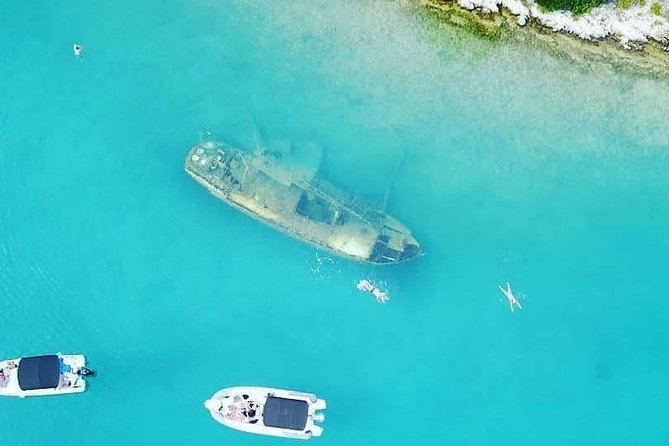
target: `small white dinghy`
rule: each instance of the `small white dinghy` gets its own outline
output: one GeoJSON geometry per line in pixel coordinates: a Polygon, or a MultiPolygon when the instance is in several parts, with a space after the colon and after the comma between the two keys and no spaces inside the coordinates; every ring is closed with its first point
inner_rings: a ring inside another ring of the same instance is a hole
{"type": "Polygon", "coordinates": [[[249,387],[233,387],[220,390],[204,403],[214,419],[224,425],[242,431],[260,434],[287,438],[308,439],[321,436],[323,428],[314,423],[324,421],[324,414],[315,412],[326,408],[326,400],[318,399],[316,395],[279,389],[247,386],[249,387]]]}
{"type": "Polygon", "coordinates": [[[84,392],[86,388],[85,376],[93,376],[94,372],[86,367],[85,357],[81,355],[67,355],[58,354],[28,357],[24,357],[10,360],[0,361],[0,396],[14,396],[23,398],[29,396],[43,396],[84,392]]]}

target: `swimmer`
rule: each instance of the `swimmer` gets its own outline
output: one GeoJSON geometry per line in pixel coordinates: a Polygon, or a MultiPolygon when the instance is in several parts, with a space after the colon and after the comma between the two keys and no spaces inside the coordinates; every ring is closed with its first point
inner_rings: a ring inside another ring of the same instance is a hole
{"type": "Polygon", "coordinates": [[[374,288],[372,292],[376,299],[379,303],[385,303],[390,299],[385,292],[381,292],[378,288],[374,288]]]}
{"type": "Polygon", "coordinates": [[[371,282],[366,279],[361,279],[356,286],[359,290],[363,291],[372,292],[375,288],[374,286],[371,282]]]}
{"type": "Polygon", "coordinates": [[[386,292],[383,292],[371,282],[366,279],[361,279],[356,286],[359,290],[372,293],[376,299],[380,303],[386,303],[390,299],[386,292]]]}
{"type": "Polygon", "coordinates": [[[81,53],[83,49],[83,48],[80,44],[76,43],[74,43],[73,46],[73,51],[75,56],[77,57],[81,57],[81,53]]]}
{"type": "Polygon", "coordinates": [[[514,305],[515,305],[520,309],[522,310],[522,306],[513,293],[510,286],[509,282],[506,282],[506,288],[505,290],[502,286],[498,286],[498,289],[504,294],[507,299],[510,306],[511,311],[513,312],[514,310],[514,305]]]}

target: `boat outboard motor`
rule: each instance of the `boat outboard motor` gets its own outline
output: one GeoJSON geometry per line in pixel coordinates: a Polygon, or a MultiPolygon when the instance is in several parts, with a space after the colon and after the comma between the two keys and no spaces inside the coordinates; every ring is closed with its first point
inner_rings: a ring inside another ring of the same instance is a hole
{"type": "Polygon", "coordinates": [[[96,372],[86,367],[81,367],[77,373],[78,375],[83,377],[87,376],[94,377],[96,374],[96,372]]]}

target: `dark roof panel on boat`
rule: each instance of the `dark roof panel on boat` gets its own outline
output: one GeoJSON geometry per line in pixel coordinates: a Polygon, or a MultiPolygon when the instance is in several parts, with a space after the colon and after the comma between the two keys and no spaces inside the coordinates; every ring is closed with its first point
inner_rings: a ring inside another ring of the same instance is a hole
{"type": "Polygon", "coordinates": [[[289,399],[270,396],[267,399],[263,411],[263,422],[266,426],[294,430],[302,430],[305,428],[308,415],[308,405],[306,401],[289,399]]]}
{"type": "Polygon", "coordinates": [[[60,378],[59,363],[59,359],[57,355],[44,355],[46,356],[26,357],[21,359],[18,368],[18,382],[21,389],[25,390],[50,389],[58,387],[60,378]]]}

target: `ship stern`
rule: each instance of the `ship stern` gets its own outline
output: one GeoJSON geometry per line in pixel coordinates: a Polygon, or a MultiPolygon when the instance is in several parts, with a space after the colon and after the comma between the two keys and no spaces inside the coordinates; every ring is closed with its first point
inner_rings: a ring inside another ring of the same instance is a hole
{"type": "Polygon", "coordinates": [[[419,242],[410,234],[406,234],[401,237],[390,237],[382,233],[377,239],[369,259],[369,263],[380,264],[387,264],[407,261],[421,255],[422,251],[419,242]]]}

